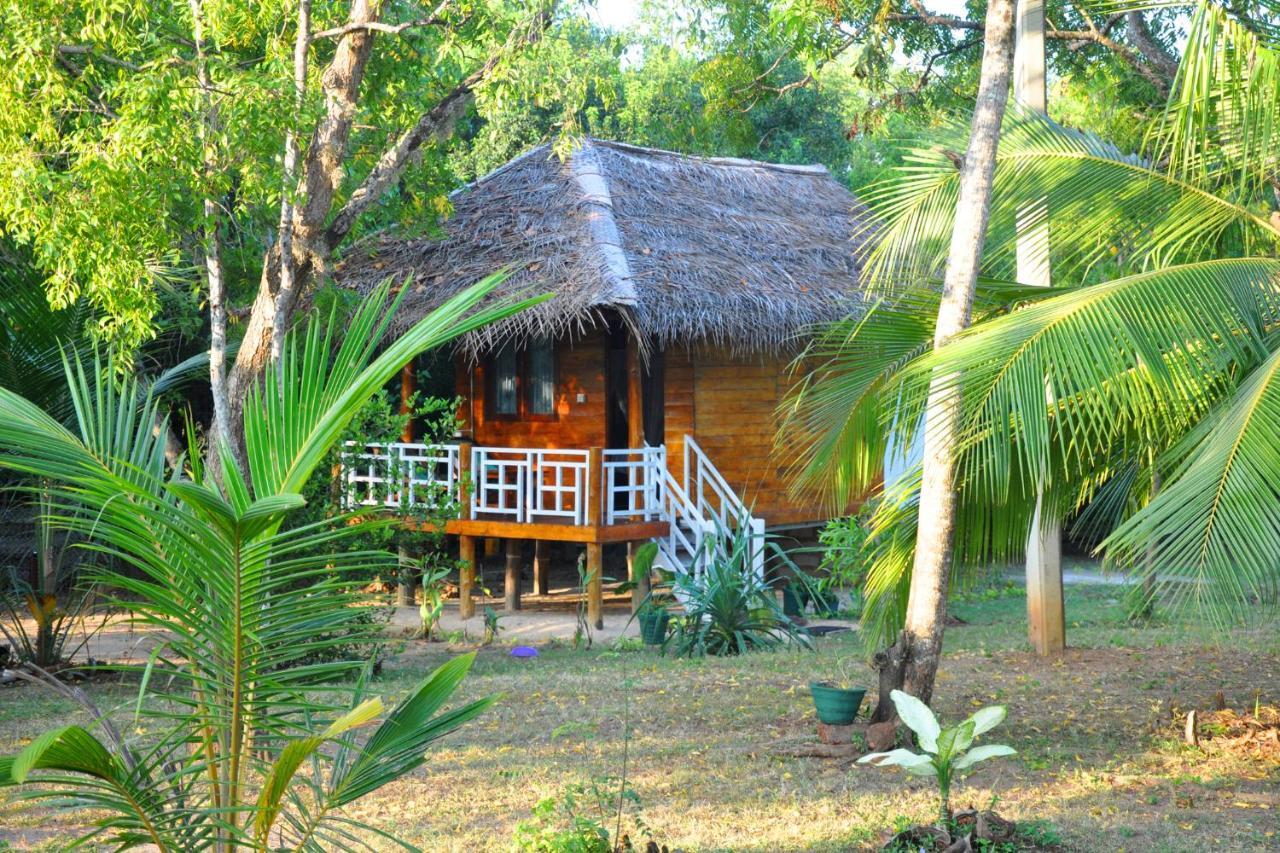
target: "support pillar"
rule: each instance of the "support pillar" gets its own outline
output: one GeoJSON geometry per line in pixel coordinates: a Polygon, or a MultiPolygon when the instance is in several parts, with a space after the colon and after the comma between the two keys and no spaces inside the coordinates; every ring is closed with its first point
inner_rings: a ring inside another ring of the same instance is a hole
{"type": "Polygon", "coordinates": [[[645,442],[644,428],[643,381],[643,370],[641,362],[639,342],[633,334],[629,334],[627,340],[626,360],[627,380],[628,447],[635,448],[643,447],[645,442]]]}
{"type": "Polygon", "coordinates": [[[534,591],[536,595],[544,596],[549,594],[549,543],[544,540],[536,540],[534,544],[533,569],[533,575],[534,591]]]}
{"type": "Polygon", "coordinates": [[[523,554],[523,541],[518,539],[507,539],[505,547],[505,610],[509,612],[519,611],[522,607],[521,600],[521,566],[523,554]]]}
{"type": "MultiPolygon", "coordinates": [[[[588,581],[588,620],[597,629],[603,629],[603,546],[597,542],[590,542],[586,547],[588,581]]],[[[603,484],[602,449],[597,446],[589,449],[588,457],[586,518],[588,527],[594,531],[598,531],[601,525],[603,501],[602,488],[603,484]]]]}
{"type": "Polygon", "coordinates": [[[415,594],[417,583],[417,572],[407,548],[402,545],[398,547],[397,574],[397,606],[412,607],[415,603],[415,594]]]}
{"type": "Polygon", "coordinates": [[[486,558],[496,557],[499,553],[501,540],[493,537],[486,537],[484,540],[483,553],[486,558]]]}
{"type": "Polygon", "coordinates": [[[401,438],[403,442],[410,443],[414,441],[414,425],[412,417],[412,407],[413,398],[416,392],[416,378],[412,360],[401,369],[401,399],[400,414],[406,418],[401,438]]]}
{"type": "Polygon", "coordinates": [[[459,617],[464,620],[472,618],[475,614],[475,606],[473,598],[473,590],[475,582],[475,560],[476,556],[475,537],[463,535],[459,537],[459,554],[462,565],[460,571],[459,596],[459,617]]]}
{"type": "Polygon", "coordinates": [[[603,594],[602,561],[603,547],[600,543],[587,543],[586,548],[586,569],[589,578],[587,594],[588,600],[587,614],[589,623],[598,630],[603,628],[603,594]]]}

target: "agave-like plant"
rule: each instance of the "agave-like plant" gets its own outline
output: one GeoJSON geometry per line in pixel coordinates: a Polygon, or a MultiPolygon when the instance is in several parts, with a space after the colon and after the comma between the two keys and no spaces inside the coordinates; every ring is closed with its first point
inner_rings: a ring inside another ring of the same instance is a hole
{"type": "Polygon", "coordinates": [[[696,571],[676,574],[671,585],[671,593],[684,606],[662,648],[681,657],[732,656],[794,643],[810,648],[810,637],[801,626],[786,615],[778,601],[774,584],[754,568],[753,561],[759,548],[765,548],[769,562],[786,562],[797,576],[800,572],[775,542],[761,541],[745,524],[707,538],[700,553],[708,555],[704,565],[696,571]]]}
{"type": "Polygon", "coordinates": [[[390,318],[399,304],[385,284],[341,327],[314,323],[288,337],[280,370],[270,370],[244,406],[245,471],[224,451],[218,478],[210,477],[193,454],[182,471],[166,467],[163,438],[167,427],[155,399],[132,379],[118,380],[106,364],[70,357],[65,368],[76,420],[69,429],[17,393],[0,389],[0,466],[49,485],[56,522],[132,571],[102,569],[97,579],[141,624],[158,629],[163,641],[138,672],[137,734],[126,737],[101,714],[92,727],[71,725],[50,729],[16,756],[0,759],[0,784],[31,786],[29,793],[93,808],[103,814],[88,834],[121,848],[148,844],[159,850],[335,850],[367,846],[370,829],[342,813],[345,806],[424,763],[427,744],[485,710],[492,698],[441,711],[472,663],[468,655],[448,661],[387,713],[380,699],[365,697],[364,663],[320,654],[333,645],[373,639],[371,625],[360,616],[349,581],[351,571],[391,571],[391,554],[343,550],[357,529],[348,519],[286,528],[284,522],[304,501],[298,492],[362,404],[413,356],[521,308],[522,303],[476,309],[497,280],[489,279],[450,300],[380,351],[390,318]],[[367,738],[356,732],[383,719],[367,738]]]}
{"type": "Polygon", "coordinates": [[[903,748],[868,754],[858,759],[858,763],[882,766],[900,766],[913,775],[936,778],[940,801],[940,817],[943,824],[951,819],[950,797],[952,784],[956,777],[981,762],[992,758],[1017,754],[1013,747],[997,744],[973,746],[975,739],[993,728],[1005,719],[1007,712],[1003,706],[988,706],[980,709],[959,725],[943,728],[930,708],[917,698],[898,690],[893,690],[890,695],[899,717],[916,735],[922,754],[903,748]]]}
{"type": "MultiPolygon", "coordinates": [[[[1201,606],[1210,616],[1233,618],[1255,601],[1280,596],[1280,453],[1280,217],[1274,215],[1271,183],[1280,171],[1280,36],[1273,4],[1132,2],[1126,6],[1193,6],[1190,41],[1164,118],[1154,127],[1145,155],[1129,154],[1088,133],[1068,129],[1040,116],[1010,113],[999,148],[980,298],[973,327],[937,353],[928,344],[933,330],[925,307],[944,263],[958,177],[950,152],[964,149],[960,124],[908,149],[906,166],[863,196],[877,215],[867,267],[873,286],[868,313],[829,332],[812,350],[820,365],[790,402],[785,440],[799,445],[803,485],[826,493],[837,504],[876,484],[882,447],[912,447],[919,437],[931,377],[952,376],[961,397],[955,560],[958,573],[1022,551],[1039,489],[1049,511],[1063,518],[1077,513],[1109,562],[1149,580],[1147,593],[1201,606]],[[1047,199],[1037,214],[1047,216],[1056,287],[1038,290],[997,284],[1014,276],[1018,233],[1027,226],[1028,199],[1047,199]]],[[[889,484],[873,518],[864,634],[871,643],[891,642],[900,626],[915,537],[918,489],[910,473],[889,484]]]]}

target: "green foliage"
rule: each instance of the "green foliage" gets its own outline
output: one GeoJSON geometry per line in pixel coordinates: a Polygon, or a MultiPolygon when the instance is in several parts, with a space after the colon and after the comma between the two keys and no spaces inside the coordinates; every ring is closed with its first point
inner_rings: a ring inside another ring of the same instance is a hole
{"type": "Polygon", "coordinates": [[[424,763],[427,744],[483,711],[492,698],[440,711],[471,665],[470,656],[451,660],[412,690],[360,744],[354,732],[384,714],[381,700],[365,698],[360,661],[307,662],[310,657],[362,630],[354,597],[333,569],[335,562],[375,569],[393,564],[386,552],[344,550],[358,530],[357,524],[285,526],[286,519],[304,504],[300,490],[366,400],[414,355],[523,306],[473,310],[494,285],[492,278],[449,301],[377,354],[397,301],[389,299],[389,283],[378,290],[341,330],[316,324],[288,336],[281,371],[270,371],[246,401],[243,423],[248,472],[240,470],[224,451],[219,480],[208,477],[193,458],[187,471],[169,469],[164,452],[165,422],[153,397],[130,376],[115,382],[110,365],[70,358],[66,370],[77,419],[70,430],[18,395],[0,389],[0,465],[49,484],[56,523],[85,537],[87,548],[116,557],[130,573],[102,567],[95,577],[144,625],[166,638],[142,668],[136,712],[150,734],[143,741],[124,740],[104,718],[98,734],[73,725],[43,734],[15,757],[0,760],[0,778],[9,784],[34,785],[29,794],[104,812],[90,835],[122,847],[148,843],[163,851],[220,848],[321,850],[344,846],[365,828],[342,813],[342,808],[424,763]]]}
{"type": "Polygon", "coordinates": [[[793,643],[807,647],[811,645],[808,635],[782,611],[773,582],[765,579],[768,572],[757,573],[753,563],[755,554],[762,547],[776,563],[791,563],[776,543],[753,537],[749,529],[741,527],[721,533],[724,550],[722,555],[709,538],[702,552],[711,555],[704,564],[692,571],[674,575],[670,593],[683,604],[684,612],[673,619],[672,631],[662,649],[679,657],[728,656],[775,648],[793,643]]]}
{"type": "Polygon", "coordinates": [[[866,523],[874,504],[863,506],[858,514],[830,520],[819,532],[819,544],[823,551],[819,569],[820,585],[825,592],[851,589],[861,586],[865,576],[867,561],[865,551],[869,534],[866,523]]]}
{"type": "MultiPolygon", "coordinates": [[[[209,143],[214,168],[202,169],[201,108],[190,4],[105,0],[8,0],[0,4],[0,54],[8,58],[0,92],[0,218],[4,232],[33,253],[53,306],[67,307],[81,298],[95,310],[98,334],[129,351],[155,334],[155,317],[167,290],[195,292],[200,204],[205,197],[216,199],[225,218],[225,261],[231,296],[241,300],[257,288],[262,259],[278,223],[285,132],[294,122],[293,50],[298,4],[280,1],[203,0],[204,38],[218,126],[209,143]]],[[[496,109],[532,82],[572,104],[581,94],[573,77],[537,71],[553,68],[557,21],[549,37],[535,44],[511,35],[543,7],[538,0],[498,0],[449,4],[434,12],[411,0],[380,3],[380,20],[405,23],[437,15],[440,23],[376,34],[357,102],[349,156],[339,167],[338,204],[346,200],[393,139],[491,56],[499,59],[476,103],[480,112],[496,109]]],[[[352,234],[391,226],[418,233],[434,228],[457,181],[442,145],[432,142],[352,234]]],[[[310,50],[307,88],[296,126],[304,141],[325,107],[321,81],[337,40],[321,37],[310,50]]],[[[313,5],[312,32],[318,33],[347,23],[349,3],[320,2],[313,5]]]]}
{"type": "Polygon", "coordinates": [[[548,797],[538,802],[533,809],[533,818],[516,824],[512,848],[521,853],[610,853],[623,849],[625,835],[614,838],[609,827],[629,804],[635,812],[631,827],[639,835],[648,831],[638,814],[641,798],[623,781],[609,776],[569,785],[558,797],[548,797]]]}
{"type": "Polygon", "coordinates": [[[975,765],[991,758],[1016,754],[1011,747],[996,744],[973,746],[975,739],[998,725],[1007,716],[1004,706],[988,706],[979,710],[957,726],[942,728],[932,711],[920,700],[899,690],[892,690],[891,697],[899,717],[915,734],[922,753],[918,754],[901,748],[886,752],[868,754],[858,759],[859,764],[869,763],[879,766],[901,766],[912,775],[935,778],[939,789],[941,819],[944,823],[951,818],[950,793],[954,778],[975,765]]]}

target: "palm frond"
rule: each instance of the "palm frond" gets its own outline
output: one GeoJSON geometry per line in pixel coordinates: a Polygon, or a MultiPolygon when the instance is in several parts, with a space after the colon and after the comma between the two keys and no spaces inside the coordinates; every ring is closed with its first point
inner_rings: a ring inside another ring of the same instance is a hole
{"type": "MultiPolygon", "coordinates": [[[[1036,226],[1039,217],[1048,216],[1052,264],[1057,280],[1081,283],[1096,270],[1135,271],[1213,258],[1224,240],[1237,239],[1247,252],[1275,249],[1280,233],[1252,207],[1221,197],[1180,176],[1169,174],[1091,134],[1062,127],[1037,114],[1010,113],[1002,132],[991,199],[991,219],[983,256],[983,271],[993,277],[1014,278],[1018,229],[1036,226]],[[1046,199],[1046,203],[1029,219],[1027,199],[1046,199]]],[[[861,195],[875,215],[867,227],[866,277],[877,288],[894,288],[906,283],[940,281],[948,249],[959,178],[957,151],[963,151],[968,126],[956,122],[905,150],[903,166],[861,195]]]]}
{"type": "Polygon", "coordinates": [[[1140,452],[1186,432],[1232,388],[1240,372],[1268,357],[1267,330],[1276,321],[1279,260],[1252,258],[1201,262],[1137,275],[1061,294],[976,326],[940,350],[914,362],[902,374],[903,423],[909,428],[922,423],[928,384],[934,371],[958,377],[962,398],[962,446],[967,487],[981,487],[992,500],[1003,504],[1012,488],[1026,490],[1029,483],[1052,484],[1064,471],[1077,470],[1079,478],[1113,461],[1117,443],[1131,441],[1140,452]]]}
{"type": "Polygon", "coordinates": [[[1237,612],[1260,599],[1273,600],[1280,589],[1280,354],[1278,350],[1247,376],[1193,450],[1151,503],[1119,527],[1102,545],[1107,557],[1129,567],[1153,559],[1174,601],[1194,602],[1216,612],[1237,612]]]}

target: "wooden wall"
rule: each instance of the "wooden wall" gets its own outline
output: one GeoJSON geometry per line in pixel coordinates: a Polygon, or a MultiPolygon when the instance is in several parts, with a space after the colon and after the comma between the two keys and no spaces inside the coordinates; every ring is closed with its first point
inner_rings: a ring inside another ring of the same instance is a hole
{"type": "MultiPolygon", "coordinates": [[[[684,434],[692,434],[732,487],[771,525],[818,521],[826,517],[820,508],[793,501],[788,494],[788,462],[773,453],[776,410],[788,387],[787,357],[735,356],[724,350],[702,347],[691,350],[680,348],[665,353],[664,430],[670,467],[678,481],[683,474],[684,434]]],[[[588,448],[606,446],[605,335],[595,332],[576,341],[559,344],[556,404],[558,418],[550,421],[496,420],[485,418],[485,365],[474,366],[460,358],[457,367],[457,393],[464,399],[460,412],[464,430],[475,444],[499,446],[588,448]],[[585,394],[585,402],[578,403],[578,394],[585,394]],[[474,388],[474,400],[466,399],[474,388]]]]}
{"type": "Polygon", "coordinates": [[[557,361],[556,419],[550,420],[506,420],[485,418],[486,380],[483,363],[472,368],[468,360],[460,357],[457,364],[457,394],[463,399],[460,415],[464,430],[474,443],[482,445],[546,448],[556,447],[577,448],[603,447],[605,443],[605,340],[602,333],[592,333],[572,342],[558,342],[557,361]],[[578,402],[579,393],[585,395],[585,402],[578,402]],[[474,399],[468,399],[474,390],[474,399]]]}
{"type": "Polygon", "coordinates": [[[770,525],[823,520],[826,515],[820,508],[796,502],[788,496],[788,464],[773,451],[777,409],[789,386],[787,357],[735,356],[724,350],[702,347],[691,350],[678,349],[666,352],[665,400],[666,410],[665,434],[670,467],[678,480],[683,475],[683,435],[692,434],[714,464],[750,507],[770,525]]]}

